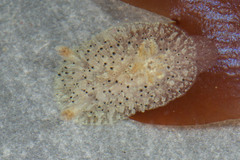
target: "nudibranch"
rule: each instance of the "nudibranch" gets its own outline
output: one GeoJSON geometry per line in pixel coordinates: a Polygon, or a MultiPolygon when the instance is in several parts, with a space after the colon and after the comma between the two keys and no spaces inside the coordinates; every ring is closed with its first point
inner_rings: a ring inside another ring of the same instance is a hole
{"type": "Polygon", "coordinates": [[[61,109],[61,114],[64,119],[71,120],[81,124],[90,125],[110,124],[122,119],[125,119],[134,114],[138,111],[142,112],[162,106],[179,97],[187,92],[194,82],[199,71],[199,65],[196,40],[188,35],[183,31],[172,24],[154,23],[139,22],[137,23],[129,23],[107,29],[95,36],[90,40],[73,49],[66,47],[58,47],[59,54],[63,57],[63,61],[60,66],[58,73],[55,79],[55,93],[61,109]]]}

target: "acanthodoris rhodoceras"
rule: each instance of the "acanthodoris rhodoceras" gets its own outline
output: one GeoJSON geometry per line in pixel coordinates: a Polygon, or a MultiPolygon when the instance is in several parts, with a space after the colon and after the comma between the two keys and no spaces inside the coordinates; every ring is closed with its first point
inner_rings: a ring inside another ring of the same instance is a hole
{"type": "Polygon", "coordinates": [[[66,47],[58,47],[59,53],[64,59],[59,68],[58,75],[55,80],[55,92],[62,111],[61,115],[66,119],[71,119],[82,124],[105,124],[112,123],[120,119],[124,119],[138,111],[145,112],[143,111],[166,105],[167,103],[184,94],[192,85],[198,73],[197,56],[197,46],[194,39],[178,28],[171,24],[153,23],[130,23],[119,26],[110,28],[93,37],[91,40],[84,43],[79,47],[75,49],[70,49],[66,47]]]}

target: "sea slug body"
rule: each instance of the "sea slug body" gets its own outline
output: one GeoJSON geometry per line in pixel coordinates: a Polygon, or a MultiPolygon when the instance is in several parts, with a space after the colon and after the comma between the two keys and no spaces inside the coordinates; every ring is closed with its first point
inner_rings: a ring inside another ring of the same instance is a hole
{"type": "Polygon", "coordinates": [[[64,59],[59,68],[57,77],[55,79],[55,91],[57,100],[60,104],[61,114],[65,119],[72,120],[78,123],[90,125],[109,124],[121,119],[125,119],[139,111],[143,112],[147,110],[163,106],[187,92],[193,83],[198,73],[198,69],[196,61],[197,54],[195,41],[183,31],[171,24],[137,22],[139,23],[129,23],[119,26],[110,28],[93,37],[90,41],[85,42],[74,50],[67,47],[57,47],[59,53],[64,59]]]}

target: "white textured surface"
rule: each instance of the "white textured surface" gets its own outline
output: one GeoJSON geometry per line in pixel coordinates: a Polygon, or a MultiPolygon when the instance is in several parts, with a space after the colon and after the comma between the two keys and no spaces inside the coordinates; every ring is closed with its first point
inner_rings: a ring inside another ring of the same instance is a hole
{"type": "MultiPolygon", "coordinates": [[[[21,0],[17,1],[0,0],[0,7],[0,99],[0,158],[5,160],[26,159],[103,159],[227,159],[236,160],[240,158],[239,147],[240,149],[240,128],[239,124],[224,125],[216,125],[209,127],[183,128],[173,127],[144,125],[133,121],[124,121],[111,126],[77,126],[70,122],[64,122],[58,119],[59,112],[56,104],[53,100],[53,78],[56,74],[55,70],[60,57],[56,55],[55,46],[60,45],[70,46],[87,38],[92,34],[108,27],[113,24],[126,19],[121,16],[117,17],[116,10],[110,11],[111,2],[83,0],[75,1],[59,1],[55,0],[51,1],[33,1],[21,0]]],[[[136,19],[129,11],[124,12],[132,18],[136,19]]]]}

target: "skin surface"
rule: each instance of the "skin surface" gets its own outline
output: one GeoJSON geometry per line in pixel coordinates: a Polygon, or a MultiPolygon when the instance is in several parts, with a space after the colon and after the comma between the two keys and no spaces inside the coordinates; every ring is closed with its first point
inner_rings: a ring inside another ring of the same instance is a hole
{"type": "Polygon", "coordinates": [[[184,30],[189,34],[193,36],[201,36],[206,38],[215,43],[218,50],[217,64],[207,71],[200,74],[197,78],[195,83],[189,91],[185,95],[162,107],[142,113],[138,113],[130,118],[138,121],[146,123],[166,125],[191,125],[204,124],[232,119],[240,119],[240,42],[240,26],[239,22],[240,16],[240,1],[234,0],[213,0],[193,1],[187,0],[183,1],[177,0],[147,0],[123,0],[123,1],[135,6],[166,16],[176,21],[176,25],[184,30]]]}

